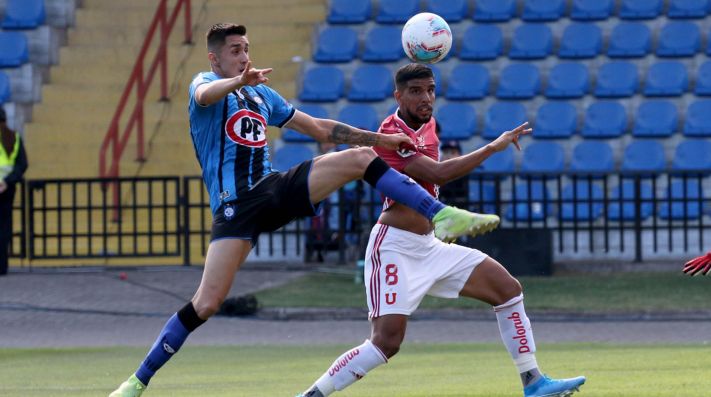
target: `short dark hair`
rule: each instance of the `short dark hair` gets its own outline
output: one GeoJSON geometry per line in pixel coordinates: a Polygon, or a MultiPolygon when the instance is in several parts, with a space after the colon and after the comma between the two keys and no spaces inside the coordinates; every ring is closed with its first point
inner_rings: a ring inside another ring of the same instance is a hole
{"type": "Polygon", "coordinates": [[[411,80],[417,79],[428,78],[434,78],[434,74],[430,68],[424,65],[416,63],[410,63],[399,68],[396,74],[395,79],[395,83],[398,90],[404,89],[407,82],[411,80]]]}
{"type": "Polygon", "coordinates": [[[208,51],[215,52],[225,44],[226,37],[232,35],[246,36],[246,26],[229,23],[219,23],[212,26],[208,31],[206,35],[207,45],[208,51]]]}

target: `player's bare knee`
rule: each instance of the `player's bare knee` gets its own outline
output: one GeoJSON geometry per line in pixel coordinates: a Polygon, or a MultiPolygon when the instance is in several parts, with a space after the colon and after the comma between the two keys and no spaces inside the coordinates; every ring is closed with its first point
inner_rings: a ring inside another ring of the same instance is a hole
{"type": "Polygon", "coordinates": [[[401,337],[393,336],[395,335],[385,336],[376,334],[372,337],[371,341],[386,357],[390,358],[399,352],[400,347],[402,339],[401,337]]]}
{"type": "Polygon", "coordinates": [[[506,282],[500,287],[499,292],[501,303],[506,302],[522,294],[523,290],[522,286],[518,280],[512,276],[509,276],[506,282]]]}
{"type": "Polygon", "coordinates": [[[354,154],[351,154],[353,167],[363,173],[368,166],[377,155],[373,149],[369,147],[361,147],[359,148],[353,149],[350,151],[354,154]]]}
{"type": "Polygon", "coordinates": [[[199,318],[203,319],[207,319],[219,311],[220,306],[222,302],[216,299],[203,299],[193,303],[196,312],[199,318]]]}

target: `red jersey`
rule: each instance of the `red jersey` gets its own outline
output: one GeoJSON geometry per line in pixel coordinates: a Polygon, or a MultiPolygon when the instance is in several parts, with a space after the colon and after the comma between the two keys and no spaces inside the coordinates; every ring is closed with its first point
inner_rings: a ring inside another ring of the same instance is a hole
{"type": "MultiPolygon", "coordinates": [[[[408,149],[392,150],[376,147],[373,148],[380,157],[389,165],[394,169],[406,175],[404,170],[411,161],[421,156],[427,156],[439,162],[439,140],[436,134],[434,117],[432,117],[416,131],[409,127],[395,112],[384,120],[379,128],[378,133],[388,134],[405,133],[415,142],[416,152],[408,149]]],[[[439,190],[438,185],[425,181],[414,178],[413,179],[437,199],[439,190]]],[[[383,212],[395,202],[386,196],[383,208],[383,212]]]]}

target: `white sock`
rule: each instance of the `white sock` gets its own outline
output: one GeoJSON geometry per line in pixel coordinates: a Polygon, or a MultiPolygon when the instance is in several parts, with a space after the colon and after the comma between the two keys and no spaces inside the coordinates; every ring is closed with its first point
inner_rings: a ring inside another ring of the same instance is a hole
{"type": "Polygon", "coordinates": [[[342,390],[363,377],[371,370],[382,364],[388,362],[386,357],[370,340],[366,340],[363,344],[352,349],[345,353],[335,360],[331,367],[314,384],[324,396],[328,396],[334,392],[342,390]]]}
{"type": "Polygon", "coordinates": [[[523,373],[538,368],[535,356],[536,347],[530,322],[525,312],[523,301],[523,293],[505,303],[494,307],[503,343],[504,343],[520,373],[523,373]]]}

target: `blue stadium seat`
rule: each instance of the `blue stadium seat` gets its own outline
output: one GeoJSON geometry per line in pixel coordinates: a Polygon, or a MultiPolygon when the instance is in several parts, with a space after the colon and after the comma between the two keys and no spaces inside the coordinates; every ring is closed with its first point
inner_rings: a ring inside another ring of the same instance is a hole
{"type": "Polygon", "coordinates": [[[697,95],[703,96],[707,96],[711,95],[711,61],[707,61],[700,65],[698,70],[696,74],[696,82],[694,92],[697,95]]]}
{"type": "Polygon", "coordinates": [[[4,103],[9,101],[11,96],[11,91],[9,78],[6,73],[0,71],[0,106],[4,103]]]}
{"type": "Polygon", "coordinates": [[[379,23],[390,23],[397,24],[404,23],[411,17],[419,12],[419,0],[379,0],[379,9],[375,19],[379,23]]]}
{"type": "Polygon", "coordinates": [[[494,59],[502,54],[503,46],[503,36],[501,30],[495,24],[476,24],[469,27],[465,32],[461,41],[461,48],[459,54],[459,58],[465,60],[481,60],[494,59]]]}
{"type": "Polygon", "coordinates": [[[711,171],[711,141],[704,139],[688,139],[681,142],[677,147],[675,151],[675,155],[672,162],[672,169],[683,171],[700,171],[707,176],[711,171]]]}
{"type": "Polygon", "coordinates": [[[46,17],[44,0],[8,0],[5,9],[5,15],[0,26],[4,29],[34,29],[44,24],[46,17]]]}
{"type": "Polygon", "coordinates": [[[663,7],[663,0],[621,0],[619,15],[622,19],[653,19],[660,15],[663,7]]]}
{"type": "Polygon", "coordinates": [[[678,121],[678,114],[676,106],[673,102],[665,100],[648,100],[641,103],[638,108],[632,132],[634,136],[641,137],[657,137],[662,138],[670,136],[677,131],[678,121]]]}
{"type": "Polygon", "coordinates": [[[613,138],[621,136],[626,129],[627,125],[627,116],[624,108],[620,103],[613,101],[599,101],[591,104],[586,110],[584,124],[581,133],[582,137],[593,138],[613,138]]]}
{"type": "Polygon", "coordinates": [[[689,179],[685,182],[681,180],[672,181],[667,188],[659,210],[659,216],[663,219],[679,220],[684,219],[696,219],[700,217],[701,213],[702,201],[704,197],[703,192],[699,187],[699,182],[695,179],[689,179]]]}
{"type": "Polygon", "coordinates": [[[437,112],[436,117],[441,126],[440,140],[463,140],[471,138],[477,130],[477,121],[475,108],[466,103],[462,103],[450,102],[440,107],[437,112]]]}
{"type": "Polygon", "coordinates": [[[28,43],[25,35],[19,32],[6,32],[0,31],[0,68],[18,67],[29,60],[29,56],[28,43]]]}
{"type": "Polygon", "coordinates": [[[499,84],[496,93],[497,97],[506,99],[521,98],[531,98],[539,93],[541,83],[538,68],[532,63],[514,63],[506,66],[501,72],[499,79],[499,84]]]}
{"type": "Polygon", "coordinates": [[[332,24],[337,24],[341,23],[348,24],[357,24],[366,22],[370,18],[371,12],[371,0],[330,0],[330,6],[327,21],[332,24]]]}
{"type": "Polygon", "coordinates": [[[639,84],[639,79],[637,69],[633,63],[624,61],[612,61],[602,65],[598,71],[597,76],[597,82],[594,93],[597,97],[627,97],[635,94],[639,84]]]}
{"type": "Polygon", "coordinates": [[[508,56],[513,59],[537,59],[544,58],[550,54],[552,49],[553,39],[551,30],[546,24],[538,23],[524,23],[515,29],[511,42],[511,47],[509,51],[508,56]]]}
{"type": "Polygon", "coordinates": [[[429,67],[432,71],[434,76],[435,84],[435,94],[438,96],[443,94],[444,92],[444,86],[442,77],[442,73],[439,68],[435,65],[428,65],[429,67]]]}
{"type": "Polygon", "coordinates": [[[665,170],[666,166],[666,160],[663,146],[656,140],[639,139],[631,141],[624,151],[623,161],[621,166],[621,170],[626,171],[655,171],[660,172],[665,170]]]}
{"type": "Polygon", "coordinates": [[[553,208],[552,200],[547,188],[542,180],[533,180],[516,184],[512,195],[512,199],[516,204],[508,207],[505,214],[506,220],[529,221],[541,221],[552,212],[553,208]]]}
{"type": "Polygon", "coordinates": [[[604,194],[602,189],[596,184],[587,180],[579,180],[564,187],[561,196],[562,203],[561,206],[560,218],[564,221],[592,221],[600,217],[603,211],[604,206],[603,201],[604,194]]]}
{"type": "Polygon", "coordinates": [[[380,124],[380,120],[377,111],[373,106],[366,104],[359,104],[349,104],[342,108],[338,116],[338,120],[345,123],[353,126],[371,131],[377,131],[380,124]]]}
{"type": "Polygon", "coordinates": [[[516,0],[474,0],[474,10],[473,17],[474,21],[485,22],[502,22],[510,20],[516,14],[516,0]]]}
{"type": "Polygon", "coordinates": [[[538,110],[535,122],[535,126],[533,133],[533,138],[569,138],[577,129],[577,114],[575,106],[566,102],[549,101],[542,105],[538,110]]]}
{"type": "MultiPolygon", "coordinates": [[[[637,197],[636,192],[635,181],[627,180],[621,184],[613,188],[610,197],[610,203],[608,207],[608,219],[615,220],[631,221],[636,218],[636,202],[637,197]]],[[[651,184],[644,182],[640,182],[640,220],[645,220],[651,216],[654,210],[653,201],[652,203],[653,195],[651,184]]]]}
{"type": "MultiPolygon", "coordinates": [[[[297,107],[298,110],[307,114],[313,117],[320,118],[331,118],[328,112],[323,106],[314,104],[304,104],[297,107]]],[[[286,142],[293,142],[312,143],[316,141],[309,136],[298,132],[292,129],[288,129],[282,133],[282,139],[286,142]]]]}
{"type": "Polygon", "coordinates": [[[701,42],[701,36],[699,28],[695,23],[684,21],[674,21],[666,24],[662,29],[659,35],[659,41],[657,46],[656,55],[664,57],[682,57],[691,56],[699,51],[701,42]]]}
{"type": "Polygon", "coordinates": [[[490,82],[489,73],[485,67],[479,64],[469,64],[461,63],[452,70],[449,78],[448,87],[445,95],[447,99],[460,100],[480,99],[488,95],[490,82]]]}
{"type": "Polygon", "coordinates": [[[687,136],[711,136],[711,100],[707,99],[693,101],[687,109],[683,133],[687,136]]]}
{"type": "Polygon", "coordinates": [[[497,213],[496,206],[497,196],[495,184],[490,181],[480,181],[472,179],[469,182],[469,187],[468,196],[470,204],[468,210],[480,213],[484,213],[493,214],[497,213]]]}
{"type": "Polygon", "coordinates": [[[449,23],[458,22],[467,17],[468,9],[468,0],[427,0],[426,9],[429,12],[439,15],[449,23]]]}
{"type": "Polygon", "coordinates": [[[382,65],[364,65],[357,68],[353,74],[351,81],[351,86],[348,95],[348,99],[352,101],[378,101],[383,100],[391,96],[394,90],[394,85],[390,70],[386,67],[382,65]]]}
{"type": "Polygon", "coordinates": [[[647,96],[678,96],[683,94],[687,89],[689,83],[685,66],[681,62],[673,61],[661,61],[653,64],[648,70],[645,83],[644,94],[647,96]]]}
{"type": "Polygon", "coordinates": [[[560,19],[564,14],[566,5],[566,1],[562,0],[524,0],[522,16],[522,19],[526,21],[554,21],[560,19]]]}
{"type": "Polygon", "coordinates": [[[501,179],[508,177],[508,173],[512,173],[515,167],[514,160],[514,149],[510,146],[505,149],[505,150],[495,153],[489,157],[475,169],[475,173],[504,173],[503,178],[501,179]]]}
{"type": "Polygon", "coordinates": [[[614,158],[612,150],[609,144],[604,141],[592,140],[586,140],[577,144],[573,150],[571,159],[570,170],[578,173],[587,172],[598,173],[614,171],[614,158]]]}
{"type": "Polygon", "coordinates": [[[314,61],[319,62],[350,62],[357,56],[358,48],[358,41],[357,32],[351,28],[338,26],[331,26],[322,30],[319,35],[313,57],[314,61]]]}
{"type": "Polygon", "coordinates": [[[397,61],[405,56],[401,41],[402,28],[399,26],[376,26],[368,31],[366,35],[365,45],[361,59],[367,62],[392,62],[397,61]]]}
{"type": "Polygon", "coordinates": [[[337,101],[344,93],[344,76],[341,70],[332,66],[317,66],[308,70],[304,77],[302,89],[299,99],[302,101],[337,101]]]}
{"type": "Polygon", "coordinates": [[[608,18],[613,10],[614,6],[614,0],[573,0],[572,9],[570,15],[571,18],[575,20],[603,20],[608,18]]]}
{"type": "Polygon", "coordinates": [[[526,172],[556,172],[564,170],[564,163],[565,157],[563,147],[556,143],[551,141],[535,141],[527,146],[524,150],[521,166],[521,171],[526,172]]]}
{"type": "Polygon", "coordinates": [[[526,109],[520,102],[511,102],[501,101],[495,103],[490,106],[485,116],[482,137],[486,139],[490,139],[498,137],[503,132],[512,129],[522,124],[527,120],[526,109]]]}
{"type": "Polygon", "coordinates": [[[708,14],[710,6],[709,0],[669,0],[669,7],[666,15],[671,18],[703,18],[708,14]]]}
{"type": "Polygon", "coordinates": [[[648,54],[651,48],[651,33],[649,28],[646,24],[639,22],[622,22],[615,26],[610,37],[610,41],[607,52],[608,56],[621,58],[626,57],[642,57],[648,54]]]}
{"type": "Polygon", "coordinates": [[[568,62],[564,62],[555,65],[551,70],[548,77],[548,83],[544,94],[549,98],[579,98],[587,94],[589,90],[590,82],[588,71],[586,66],[582,63],[568,62]]]}
{"type": "Polygon", "coordinates": [[[275,152],[274,157],[272,162],[273,168],[279,171],[285,171],[296,165],[313,158],[314,154],[308,145],[300,144],[285,144],[275,152]]]}
{"type": "Polygon", "coordinates": [[[596,56],[601,52],[602,44],[602,34],[600,28],[594,23],[585,23],[580,22],[574,23],[567,26],[563,33],[558,54],[559,58],[591,58],[596,56]]]}

